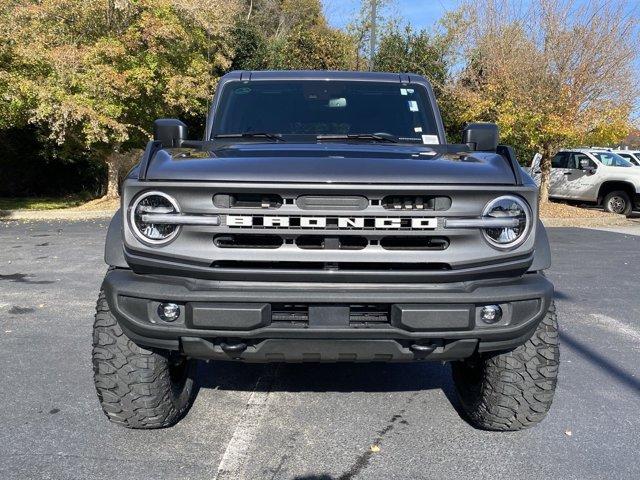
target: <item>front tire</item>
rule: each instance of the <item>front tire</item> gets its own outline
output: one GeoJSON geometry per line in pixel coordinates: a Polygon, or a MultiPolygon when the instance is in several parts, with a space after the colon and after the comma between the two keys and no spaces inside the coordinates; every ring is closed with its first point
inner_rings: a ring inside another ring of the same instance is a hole
{"type": "Polygon", "coordinates": [[[603,203],[605,211],[618,214],[627,216],[631,213],[632,209],[632,204],[631,200],[629,196],[626,192],[622,191],[614,191],[607,194],[604,199],[603,203]]]}
{"type": "Polygon", "coordinates": [[[546,315],[540,323],[532,337],[524,344],[511,351],[503,353],[477,354],[473,357],[452,364],[453,378],[465,416],[474,427],[487,430],[502,431],[515,431],[525,429],[537,424],[545,417],[551,406],[556,387],[559,365],[559,344],[557,318],[553,301],[546,315]]]}
{"type": "Polygon", "coordinates": [[[139,346],[126,336],[111,313],[103,292],[100,293],[97,305],[93,333],[93,345],[92,356],[95,386],[101,407],[110,421],[128,428],[141,429],[152,429],[172,426],[183,417],[193,402],[195,390],[194,379],[195,362],[168,351],[152,351],[139,346]]]}

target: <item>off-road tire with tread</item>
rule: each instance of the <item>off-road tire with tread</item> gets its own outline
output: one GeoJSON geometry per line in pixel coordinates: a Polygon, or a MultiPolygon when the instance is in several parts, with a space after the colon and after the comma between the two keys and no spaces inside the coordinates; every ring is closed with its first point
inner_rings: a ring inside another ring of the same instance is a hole
{"type": "Polygon", "coordinates": [[[525,429],[537,424],[545,417],[551,406],[556,386],[559,367],[559,344],[557,318],[553,301],[548,311],[529,340],[523,345],[505,353],[477,354],[466,360],[452,363],[452,373],[464,415],[474,427],[487,430],[502,431],[513,431],[525,429]]]}
{"type": "Polygon", "coordinates": [[[101,291],[98,299],[93,332],[93,344],[92,357],[95,386],[102,409],[111,422],[130,428],[141,429],[151,429],[172,426],[183,417],[193,402],[195,393],[194,376],[195,365],[193,360],[182,358],[169,351],[154,351],[139,346],[126,336],[111,313],[103,292],[101,291]]]}

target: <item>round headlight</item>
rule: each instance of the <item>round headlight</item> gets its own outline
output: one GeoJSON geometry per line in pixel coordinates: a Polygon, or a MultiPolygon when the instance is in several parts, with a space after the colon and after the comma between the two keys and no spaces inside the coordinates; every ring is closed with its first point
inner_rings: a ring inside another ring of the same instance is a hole
{"type": "Polygon", "coordinates": [[[130,209],[130,223],[132,230],[136,237],[144,243],[155,245],[161,245],[169,242],[176,237],[179,232],[180,226],[175,224],[168,224],[149,220],[154,216],[158,215],[176,214],[180,212],[177,202],[170,196],[164,193],[155,191],[143,193],[136,198],[130,209]]]}
{"type": "Polygon", "coordinates": [[[487,218],[502,219],[513,219],[517,220],[513,226],[505,227],[487,228],[482,231],[487,241],[493,246],[500,249],[507,249],[512,248],[524,242],[530,230],[532,213],[530,208],[524,200],[515,196],[503,196],[490,201],[485,207],[483,213],[483,217],[487,218]]]}

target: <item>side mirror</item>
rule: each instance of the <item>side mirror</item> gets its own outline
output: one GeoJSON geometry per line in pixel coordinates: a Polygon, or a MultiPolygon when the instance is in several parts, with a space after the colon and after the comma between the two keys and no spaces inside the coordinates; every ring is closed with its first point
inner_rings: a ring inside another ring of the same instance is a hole
{"type": "Polygon", "coordinates": [[[492,123],[471,123],[466,125],[462,133],[462,141],[475,151],[496,151],[499,141],[499,129],[497,125],[492,123]]]}
{"type": "Polygon", "coordinates": [[[162,143],[163,148],[169,148],[180,147],[183,141],[187,139],[188,130],[186,125],[181,121],[177,119],[158,119],[154,121],[154,140],[158,141],[162,143]]]}

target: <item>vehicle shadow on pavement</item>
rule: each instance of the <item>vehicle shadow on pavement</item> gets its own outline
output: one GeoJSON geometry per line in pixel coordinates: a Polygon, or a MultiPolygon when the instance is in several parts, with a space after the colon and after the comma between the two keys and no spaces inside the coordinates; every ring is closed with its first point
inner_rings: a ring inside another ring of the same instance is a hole
{"type": "Polygon", "coordinates": [[[561,345],[565,345],[581,356],[589,362],[603,370],[613,378],[637,394],[640,394],[640,380],[636,378],[630,373],[621,368],[591,347],[584,343],[578,340],[573,336],[565,332],[561,332],[560,337],[561,345]]]}
{"type": "Polygon", "coordinates": [[[407,392],[441,389],[454,408],[459,411],[459,403],[451,377],[450,366],[435,362],[413,363],[362,363],[323,364],[317,363],[291,364],[247,364],[228,362],[200,362],[196,371],[196,378],[200,388],[241,391],[314,392],[407,392]],[[259,381],[265,377],[274,377],[270,382],[259,381]]]}

